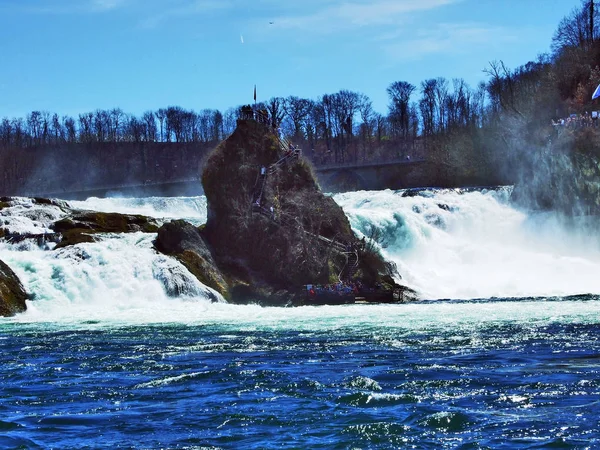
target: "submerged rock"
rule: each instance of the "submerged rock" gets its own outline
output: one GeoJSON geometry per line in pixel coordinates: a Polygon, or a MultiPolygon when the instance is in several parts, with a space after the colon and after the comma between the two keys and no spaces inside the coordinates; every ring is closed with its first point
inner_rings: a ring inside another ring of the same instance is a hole
{"type": "Polygon", "coordinates": [[[0,316],[12,316],[26,310],[26,300],[29,298],[20,281],[14,272],[4,262],[0,260],[0,316]]]}

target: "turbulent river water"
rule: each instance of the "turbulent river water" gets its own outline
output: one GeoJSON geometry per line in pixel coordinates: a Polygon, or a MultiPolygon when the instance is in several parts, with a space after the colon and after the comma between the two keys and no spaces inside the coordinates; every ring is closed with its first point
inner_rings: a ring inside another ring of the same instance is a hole
{"type": "MultiPolygon", "coordinates": [[[[25,314],[0,320],[0,382],[0,448],[502,448],[600,448],[600,245],[594,223],[583,218],[566,223],[552,215],[522,212],[509,205],[509,188],[486,191],[424,191],[414,195],[390,191],[343,193],[335,196],[357,233],[375,239],[385,255],[396,262],[405,283],[418,291],[423,300],[408,304],[265,308],[213,302],[219,295],[196,281],[182,266],[152,250],[153,234],[106,235],[98,242],[52,252],[30,243],[0,244],[0,258],[12,267],[33,297],[25,314]]],[[[90,199],[71,206],[102,211],[141,213],[164,219],[181,217],[198,224],[206,220],[205,198],[154,198],[146,199],[90,199]]],[[[43,228],[60,213],[48,206],[38,210],[25,199],[1,220],[15,231],[43,228]]]]}

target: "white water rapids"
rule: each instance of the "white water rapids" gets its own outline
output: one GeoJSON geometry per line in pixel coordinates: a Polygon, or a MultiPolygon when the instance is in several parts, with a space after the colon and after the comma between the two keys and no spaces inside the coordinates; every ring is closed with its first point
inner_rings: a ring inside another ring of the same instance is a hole
{"type": "Polygon", "coordinates": [[[383,191],[340,194],[334,198],[344,209],[354,229],[369,236],[373,227],[380,233],[384,254],[397,263],[405,283],[420,292],[422,297],[430,299],[470,299],[475,298],[559,296],[600,293],[600,248],[598,238],[584,223],[565,225],[556,216],[539,213],[528,215],[511,207],[508,201],[510,190],[506,188],[495,191],[462,192],[458,190],[426,191],[412,197],[403,197],[403,192],[383,191]]]}
{"type": "MultiPolygon", "coordinates": [[[[569,296],[579,294],[600,294],[600,247],[596,232],[579,224],[565,225],[552,215],[528,214],[517,210],[508,203],[509,189],[488,192],[426,191],[414,196],[403,196],[403,192],[385,191],[343,193],[334,197],[344,210],[357,234],[376,237],[384,255],[397,263],[403,283],[417,290],[423,299],[456,299],[569,296]]],[[[153,234],[136,233],[122,236],[106,235],[93,244],[82,244],[57,251],[43,250],[32,243],[0,244],[0,258],[14,270],[35,299],[28,303],[28,311],[12,321],[64,321],[103,320],[134,322],[189,321],[213,316],[220,321],[232,316],[265,317],[273,314],[256,307],[239,307],[210,302],[219,295],[201,284],[177,261],[157,253],[152,247],[153,234]]],[[[95,210],[148,215],[164,220],[184,218],[198,224],[206,219],[206,200],[202,197],[191,198],[107,199],[90,199],[84,202],[68,202],[72,207],[95,210]]],[[[21,205],[0,211],[0,218],[12,232],[43,230],[60,215],[55,206],[33,206],[24,200],[21,205]]],[[[343,307],[325,307],[330,318],[348,309],[343,307]]],[[[280,311],[276,317],[295,316],[300,313],[280,311]]],[[[372,310],[389,312],[389,307],[378,307],[372,310]]],[[[361,309],[375,306],[355,306],[361,309]]]]}

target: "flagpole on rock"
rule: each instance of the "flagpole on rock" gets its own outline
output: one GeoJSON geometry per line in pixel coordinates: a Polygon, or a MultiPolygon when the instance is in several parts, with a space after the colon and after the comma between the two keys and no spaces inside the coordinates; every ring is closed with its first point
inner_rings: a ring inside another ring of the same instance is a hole
{"type": "Polygon", "coordinates": [[[256,106],[257,95],[256,88],[256,83],[254,86],[254,106],[253,113],[255,121],[258,122],[258,114],[256,106]]]}

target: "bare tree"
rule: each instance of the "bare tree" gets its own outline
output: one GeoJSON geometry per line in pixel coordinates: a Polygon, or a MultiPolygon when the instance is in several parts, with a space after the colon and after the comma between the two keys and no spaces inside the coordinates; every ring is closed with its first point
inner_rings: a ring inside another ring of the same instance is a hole
{"type": "Polygon", "coordinates": [[[145,125],[145,140],[148,142],[152,142],[156,141],[157,128],[154,113],[151,111],[146,111],[143,115],[142,119],[145,125]]]}
{"type": "Polygon", "coordinates": [[[270,124],[273,129],[277,129],[280,125],[284,117],[286,112],[285,108],[286,104],[286,99],[279,97],[273,97],[267,102],[266,107],[269,114],[270,120],[270,124]]]}
{"type": "Polygon", "coordinates": [[[80,137],[79,138],[81,142],[86,143],[91,143],[93,140],[93,120],[94,114],[90,112],[90,113],[79,114],[79,133],[80,137]]]}
{"type": "Polygon", "coordinates": [[[66,135],[66,139],[68,143],[75,143],[77,139],[77,133],[75,120],[72,117],[64,116],[62,120],[63,120],[63,125],[65,129],[66,135]]]}
{"type": "Polygon", "coordinates": [[[435,125],[437,102],[436,91],[437,83],[437,79],[430,79],[422,82],[421,85],[421,98],[419,101],[419,107],[422,119],[423,129],[423,136],[432,136],[436,130],[435,125]]]}
{"type": "Polygon", "coordinates": [[[11,121],[11,127],[13,131],[13,140],[15,147],[19,147],[23,146],[24,142],[25,126],[23,119],[19,118],[13,118],[11,121]]]}
{"type": "Polygon", "coordinates": [[[64,141],[65,139],[64,131],[59,118],[58,114],[54,113],[52,117],[51,126],[51,133],[54,143],[54,144],[58,144],[60,141],[64,141]]]}
{"type": "Polygon", "coordinates": [[[392,127],[392,133],[405,139],[407,138],[409,131],[409,105],[411,96],[415,89],[415,86],[405,81],[395,81],[387,87],[387,92],[390,99],[389,110],[389,120],[392,127]]]}
{"type": "Polygon", "coordinates": [[[552,39],[552,48],[554,52],[558,52],[565,48],[571,47],[574,48],[581,48],[585,50],[589,49],[593,43],[599,39],[599,35],[595,24],[598,19],[598,11],[595,9],[594,0],[582,0],[581,6],[573,9],[569,15],[564,17],[560,22],[556,30],[552,39]]]}
{"type": "Polygon", "coordinates": [[[40,111],[32,111],[27,117],[28,132],[32,141],[30,145],[40,145],[41,137],[41,129],[42,115],[40,111]]]}
{"type": "Polygon", "coordinates": [[[289,96],[285,101],[284,106],[285,112],[293,125],[293,136],[297,138],[303,136],[303,130],[302,128],[310,111],[311,102],[309,100],[293,96],[289,96]]]}
{"type": "Polygon", "coordinates": [[[166,109],[162,108],[160,108],[156,113],[156,118],[158,119],[160,127],[160,141],[163,142],[165,141],[165,136],[164,131],[166,116],[166,109]]]}
{"type": "Polygon", "coordinates": [[[11,140],[12,128],[9,119],[5,117],[0,123],[0,142],[2,146],[6,148],[10,146],[11,140]]]}
{"type": "Polygon", "coordinates": [[[361,119],[360,132],[363,154],[362,158],[364,163],[367,158],[367,153],[371,151],[372,138],[373,134],[373,129],[375,124],[374,117],[375,114],[372,107],[372,102],[369,97],[363,94],[360,94],[359,107],[359,112],[361,119]]]}
{"type": "Polygon", "coordinates": [[[223,119],[223,138],[225,138],[232,134],[235,129],[236,125],[236,121],[239,107],[233,107],[226,110],[223,119]]]}
{"type": "Polygon", "coordinates": [[[96,140],[99,142],[104,142],[109,138],[108,133],[108,128],[110,123],[110,119],[109,115],[106,111],[100,110],[96,110],[94,114],[93,125],[94,132],[96,136],[96,140]]]}
{"type": "Polygon", "coordinates": [[[224,132],[223,130],[224,126],[224,121],[223,114],[218,110],[214,110],[212,120],[212,133],[210,139],[212,141],[219,141],[223,138],[224,132]]]}
{"type": "Polygon", "coordinates": [[[111,127],[109,131],[110,133],[112,142],[118,142],[120,139],[122,130],[121,129],[125,120],[125,115],[123,111],[119,108],[113,108],[110,112],[110,117],[111,121],[110,125],[111,127]]]}

